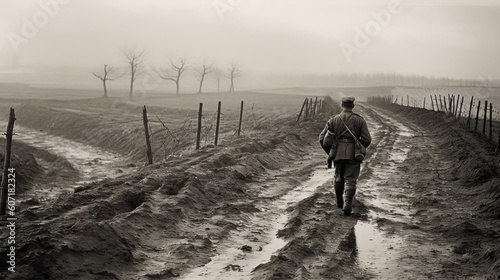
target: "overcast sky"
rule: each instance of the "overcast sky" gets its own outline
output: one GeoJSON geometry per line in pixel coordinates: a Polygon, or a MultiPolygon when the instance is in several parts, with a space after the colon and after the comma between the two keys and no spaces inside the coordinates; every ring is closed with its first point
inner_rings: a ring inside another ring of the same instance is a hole
{"type": "Polygon", "coordinates": [[[187,57],[193,64],[205,57],[223,66],[232,61],[239,61],[246,70],[268,73],[289,73],[392,72],[440,76],[477,78],[491,76],[497,80],[500,74],[500,1],[431,1],[387,0],[383,1],[291,0],[29,0],[0,0],[0,69],[12,68],[18,63],[22,66],[100,67],[103,63],[118,65],[123,62],[121,48],[146,49],[148,65],[166,64],[169,57],[187,57]]]}

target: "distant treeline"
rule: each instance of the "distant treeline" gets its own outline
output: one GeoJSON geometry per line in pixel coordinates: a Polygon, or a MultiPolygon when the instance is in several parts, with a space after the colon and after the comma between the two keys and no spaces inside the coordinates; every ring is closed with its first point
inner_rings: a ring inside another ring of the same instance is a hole
{"type": "Polygon", "coordinates": [[[269,81],[280,86],[311,86],[334,87],[357,86],[414,86],[418,87],[455,86],[494,87],[500,86],[500,82],[492,79],[492,77],[479,77],[476,79],[456,79],[444,77],[435,77],[419,75],[405,75],[393,73],[375,73],[371,74],[355,73],[340,73],[338,74],[325,75],[313,74],[306,74],[294,75],[286,74],[278,75],[274,74],[269,76],[269,81]]]}

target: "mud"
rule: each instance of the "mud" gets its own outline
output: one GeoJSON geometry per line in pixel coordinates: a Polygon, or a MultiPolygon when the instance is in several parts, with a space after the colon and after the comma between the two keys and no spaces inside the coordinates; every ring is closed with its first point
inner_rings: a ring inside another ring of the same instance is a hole
{"type": "MultiPolygon", "coordinates": [[[[39,188],[28,196],[24,197],[27,199],[32,198],[37,198],[41,200],[53,200],[62,193],[67,192],[71,192],[76,187],[94,181],[98,181],[107,178],[114,178],[124,174],[128,174],[136,169],[136,165],[126,162],[131,162],[131,158],[126,158],[120,155],[111,153],[95,147],[69,140],[65,138],[30,129],[17,125],[16,127],[16,140],[34,148],[45,151],[53,155],[62,158],[70,164],[78,173],[73,180],[68,180],[63,188],[39,188]]],[[[47,168],[50,168],[51,162],[44,162],[41,157],[38,161],[47,168]]]]}
{"type": "MultiPolygon", "coordinates": [[[[188,152],[123,176],[85,184],[68,193],[61,194],[53,202],[23,209],[19,216],[18,245],[19,273],[10,274],[0,271],[0,277],[10,279],[234,279],[495,279],[500,276],[499,219],[498,158],[491,150],[492,144],[476,138],[443,114],[409,108],[358,103],[356,110],[366,118],[373,137],[360,177],[353,215],[346,218],[336,206],[332,187],[333,169],[326,169],[326,158],[316,139],[328,117],[340,109],[333,106],[328,113],[295,125],[295,115],[277,119],[259,118],[260,122],[254,131],[227,140],[218,146],[208,145],[195,152],[188,152]]],[[[3,263],[6,251],[0,254],[3,263]]]]}
{"type": "MultiPolygon", "coordinates": [[[[250,217],[243,227],[229,233],[231,237],[223,242],[217,244],[219,255],[212,258],[210,263],[194,270],[180,278],[185,279],[201,278],[206,279],[248,279],[252,277],[252,272],[258,265],[268,262],[274,253],[286,245],[286,241],[277,236],[286,225],[291,216],[286,210],[295,207],[295,204],[311,196],[316,188],[331,179],[325,168],[321,168],[312,174],[308,180],[292,188],[279,180],[263,187],[265,188],[259,196],[259,201],[256,201],[255,206],[260,211],[250,217]]],[[[275,178],[285,177],[298,170],[284,168],[283,172],[273,174],[275,178]]],[[[303,159],[303,164],[307,161],[316,161],[311,156],[303,159]]]]}

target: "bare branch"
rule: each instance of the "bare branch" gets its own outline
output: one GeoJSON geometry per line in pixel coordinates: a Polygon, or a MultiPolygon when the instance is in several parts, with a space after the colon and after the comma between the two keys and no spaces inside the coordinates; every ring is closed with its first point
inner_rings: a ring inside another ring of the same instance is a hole
{"type": "Polygon", "coordinates": [[[230,79],[230,86],[229,91],[232,92],[234,91],[234,79],[241,76],[243,72],[243,70],[238,62],[234,62],[230,64],[227,70],[228,72],[227,78],[230,79]]]}
{"type": "Polygon", "coordinates": [[[207,62],[207,61],[205,58],[199,65],[199,67],[194,69],[197,72],[201,75],[205,74],[206,75],[212,73],[214,70],[215,63],[213,62],[207,62]]]}
{"type": "Polygon", "coordinates": [[[132,96],[133,92],[133,86],[134,82],[141,73],[141,72],[145,57],[145,50],[139,51],[138,52],[135,48],[133,49],[123,49],[122,51],[126,58],[126,63],[127,63],[130,70],[131,77],[130,78],[130,96],[132,96]]]}
{"type": "Polygon", "coordinates": [[[176,84],[176,94],[179,94],[180,84],[180,80],[182,73],[187,69],[185,68],[187,59],[185,58],[181,58],[177,61],[173,61],[175,60],[171,58],[169,60],[170,67],[171,68],[162,70],[163,69],[155,70],[158,75],[161,79],[172,81],[176,84]]]}
{"type": "Polygon", "coordinates": [[[205,80],[205,76],[213,72],[213,68],[215,64],[212,62],[213,63],[208,63],[206,59],[204,59],[199,68],[195,68],[195,71],[199,73],[200,76],[199,81],[200,81],[198,93],[201,93],[204,80],[205,80]]]}
{"type": "Polygon", "coordinates": [[[103,81],[104,79],[104,77],[102,76],[97,75],[95,72],[92,72],[93,75],[103,81]]]}
{"type": "Polygon", "coordinates": [[[103,84],[104,90],[104,95],[106,98],[107,94],[107,89],[106,84],[107,86],[107,81],[109,81],[119,78],[110,78],[109,76],[114,70],[114,68],[104,64],[103,71],[103,73],[102,74],[98,74],[94,72],[92,72],[93,75],[101,80],[103,84]]]}

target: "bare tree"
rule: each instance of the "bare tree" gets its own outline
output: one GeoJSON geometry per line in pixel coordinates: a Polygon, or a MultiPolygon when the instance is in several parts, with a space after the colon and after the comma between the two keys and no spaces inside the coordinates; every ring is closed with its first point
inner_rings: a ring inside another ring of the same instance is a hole
{"type": "Polygon", "coordinates": [[[214,72],[214,75],[217,82],[218,92],[220,92],[220,81],[221,79],[224,75],[222,70],[218,68],[215,68],[213,72],[214,72]]]}
{"type": "Polygon", "coordinates": [[[127,60],[126,61],[130,70],[131,75],[130,82],[130,91],[129,96],[132,97],[133,93],[134,82],[140,74],[141,73],[140,71],[144,62],[145,54],[145,50],[141,51],[137,51],[134,49],[130,50],[123,50],[124,55],[125,55],[127,60]]]}
{"type": "Polygon", "coordinates": [[[243,70],[241,67],[238,62],[235,62],[230,64],[227,71],[228,71],[228,76],[226,77],[230,79],[230,86],[229,90],[230,92],[234,92],[234,79],[241,76],[243,70]]]}
{"type": "Polygon", "coordinates": [[[104,92],[104,97],[108,97],[107,92],[107,81],[111,81],[116,79],[119,77],[114,78],[110,78],[109,75],[113,73],[115,69],[112,67],[105,64],[104,63],[103,73],[101,74],[97,74],[94,72],[92,72],[93,75],[101,80],[103,84],[104,92]]]}
{"type": "Polygon", "coordinates": [[[169,69],[161,70],[157,71],[158,76],[162,79],[172,81],[176,84],[176,92],[177,96],[179,94],[180,84],[180,79],[182,74],[185,70],[186,60],[188,59],[184,58],[181,58],[177,61],[175,61],[171,58],[169,59],[170,63],[170,67],[169,69]]]}
{"type": "Polygon", "coordinates": [[[213,72],[214,63],[209,63],[205,60],[203,60],[203,61],[198,69],[196,69],[194,70],[200,74],[200,77],[199,81],[200,81],[198,93],[200,93],[202,92],[202,88],[205,77],[207,75],[213,72]]]}

